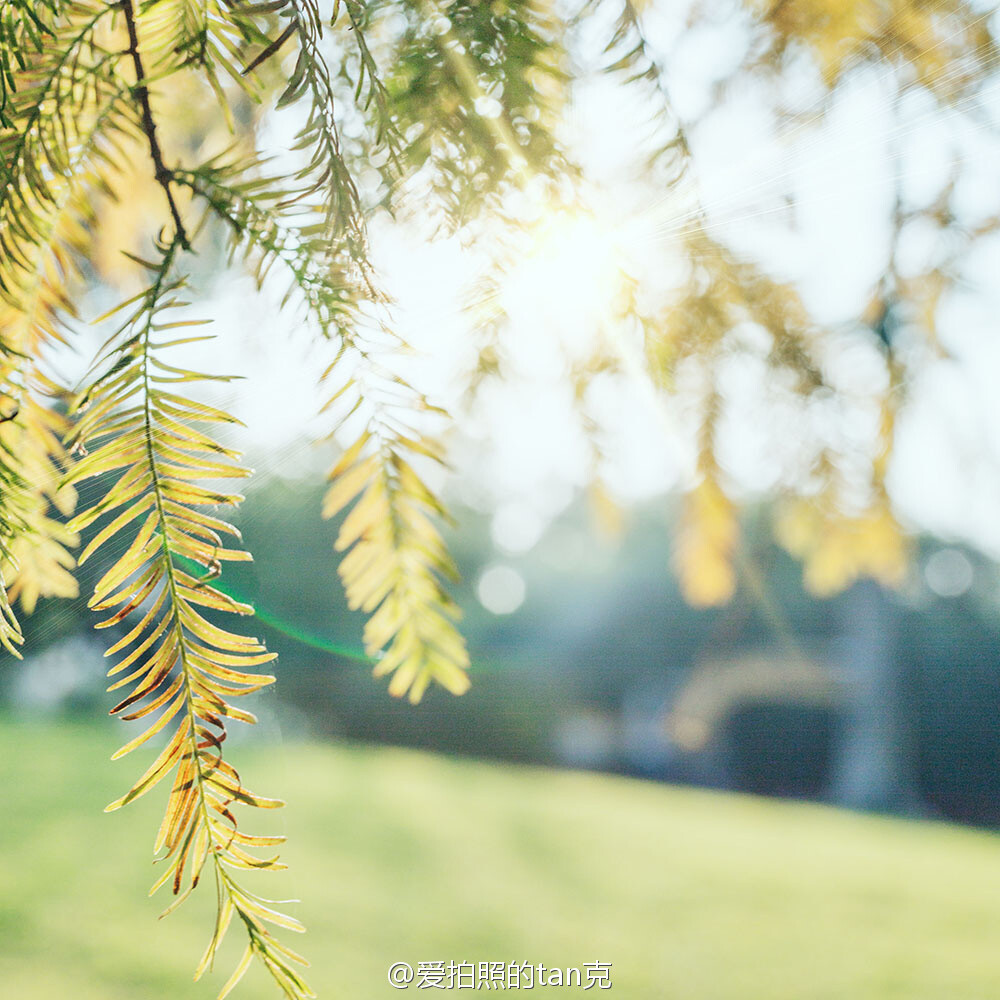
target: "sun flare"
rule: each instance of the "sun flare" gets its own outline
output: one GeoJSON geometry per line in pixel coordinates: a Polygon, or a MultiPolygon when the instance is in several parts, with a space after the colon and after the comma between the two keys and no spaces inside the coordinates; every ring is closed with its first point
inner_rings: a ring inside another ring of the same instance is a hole
{"type": "Polygon", "coordinates": [[[526,325],[534,331],[533,340],[545,339],[558,348],[570,364],[587,360],[597,352],[621,311],[622,298],[632,270],[633,258],[627,239],[628,225],[613,224],[608,214],[580,209],[547,211],[528,231],[525,250],[508,271],[501,292],[501,305],[514,327],[526,325]]]}

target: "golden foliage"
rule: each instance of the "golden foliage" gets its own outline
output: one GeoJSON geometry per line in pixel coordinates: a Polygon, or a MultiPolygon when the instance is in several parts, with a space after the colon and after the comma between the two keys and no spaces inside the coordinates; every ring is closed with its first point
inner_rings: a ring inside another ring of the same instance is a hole
{"type": "Polygon", "coordinates": [[[733,559],[739,535],[738,521],[733,504],[713,479],[706,477],[683,498],[683,507],[675,547],[674,563],[683,595],[691,605],[698,607],[716,606],[728,602],[734,593],[736,581],[733,559]]]}
{"type": "MultiPolygon", "coordinates": [[[[169,737],[154,764],[114,808],[171,779],[172,789],[155,847],[179,903],[211,868],[219,901],[217,928],[198,973],[205,971],[234,913],[248,934],[248,951],[222,993],[231,990],[253,957],[261,959],[290,998],[311,995],[291,964],[299,960],[265,929],[265,923],[302,929],[236,884],[228,869],[281,867],[248,851],[280,840],[246,834],[236,827],[235,804],[268,807],[281,804],[250,793],[221,753],[228,721],[254,721],[232,701],[274,680],[251,669],[274,658],[259,642],[216,625],[217,613],[250,613],[210,584],[224,561],[250,557],[221,541],[236,530],[205,508],[239,500],[215,482],[247,473],[202,427],[229,417],[174,390],[202,377],[162,360],[162,350],[193,338],[167,334],[188,320],[163,321],[162,313],[176,306],[182,282],[171,269],[207,221],[218,219],[231,229],[233,253],[251,262],[260,283],[275,262],[287,269],[294,294],[326,335],[352,343],[355,299],[372,291],[359,199],[333,113],[337,80],[327,67],[320,42],[325,23],[314,0],[282,0],[236,5],[190,0],[107,3],[90,0],[12,0],[0,42],[0,242],[0,571],[0,642],[14,653],[22,637],[9,600],[30,611],[40,597],[75,594],[70,547],[79,529],[91,535],[80,562],[124,539],[125,546],[99,580],[90,606],[108,613],[100,627],[128,629],[107,651],[122,655],[109,674],[130,693],[111,710],[125,718],[154,720],[119,756],[165,734],[169,737]],[[73,404],[69,429],[57,411],[61,390],[40,373],[44,346],[66,337],[81,260],[108,284],[141,288],[73,404]],[[305,152],[305,165],[284,177],[263,177],[254,148],[248,101],[267,97],[308,106],[295,149],[305,152]],[[207,87],[217,96],[219,116],[188,121],[157,106],[166,84],[198,106],[207,87]],[[59,438],[66,432],[75,455],[66,483],[91,480],[102,488],[67,527],[74,494],[59,478],[67,459],[59,438]],[[244,131],[225,157],[210,157],[189,170],[168,163],[214,144],[220,121],[244,131]],[[289,45],[298,50],[290,76],[273,70],[274,57],[289,45]],[[158,258],[144,262],[140,250],[159,231],[158,258]],[[201,224],[188,221],[197,203],[207,207],[201,224]]],[[[378,673],[394,672],[391,689],[417,700],[432,678],[459,694],[467,687],[465,647],[450,619],[456,612],[438,577],[453,570],[435,521],[444,511],[415,471],[415,454],[439,456],[430,437],[393,436],[392,421],[379,421],[377,462],[367,483],[349,473],[361,494],[341,530],[342,571],[351,601],[374,611],[365,636],[370,650],[386,648],[378,673]]],[[[343,6],[360,59],[357,97],[384,103],[384,91],[363,36],[364,9],[357,3],[343,6]]],[[[326,501],[329,514],[345,481],[337,478],[326,501]]]]}
{"type": "Polygon", "coordinates": [[[468,656],[464,642],[454,624],[459,611],[443,587],[442,579],[456,574],[435,521],[446,513],[414,467],[416,461],[442,462],[439,446],[432,438],[396,433],[388,423],[375,419],[345,452],[330,474],[331,484],[324,500],[323,516],[333,518],[353,503],[341,524],[335,547],[345,553],[338,566],[350,607],[370,615],[363,635],[368,656],[379,657],[374,676],[392,675],[388,691],[397,697],[408,693],[411,702],[417,703],[433,680],[457,696],[468,690],[468,656]]]}
{"type": "Polygon", "coordinates": [[[147,728],[116,752],[115,758],[134,751],[162,732],[171,735],[155,760],[131,789],[107,808],[117,810],[170,778],[171,792],[153,850],[164,867],[152,891],[168,883],[177,898],[167,913],[196,888],[207,866],[214,878],[218,902],[217,926],[195,977],[208,969],[234,914],[248,934],[247,953],[223,994],[238,980],[252,957],[260,958],[289,999],[313,996],[291,963],[307,963],[276,940],[265,924],[301,931],[301,925],[237,883],[229,870],[281,869],[277,856],[261,857],[253,850],[279,843],[284,838],[244,834],[233,811],[240,805],[269,809],[283,804],[251,792],[222,754],[229,722],[253,723],[255,717],[232,702],[275,681],[254,669],[275,659],[260,642],[216,625],[217,612],[248,616],[253,611],[209,584],[227,561],[250,559],[249,554],[224,542],[224,537],[240,540],[236,528],[203,508],[238,504],[240,496],[222,491],[219,482],[248,476],[235,455],[198,426],[233,422],[226,413],[176,394],[175,387],[209,378],[162,361],[163,352],[192,339],[183,331],[197,322],[164,317],[178,306],[183,280],[171,274],[180,241],[175,237],[157,261],[146,265],[152,276],[148,288],[115,311],[127,310],[127,318],[108,341],[98,363],[103,370],[74,402],[73,448],[82,455],[70,471],[71,482],[114,476],[106,491],[72,520],[76,530],[101,526],[80,555],[81,564],[123,534],[132,540],[97,582],[88,606],[107,615],[96,628],[126,627],[129,631],[110,646],[106,655],[122,654],[107,673],[115,679],[108,689],[125,695],[110,711],[126,720],[147,719],[147,728]]]}
{"type": "Polygon", "coordinates": [[[612,494],[601,477],[596,475],[592,480],[587,491],[588,508],[592,522],[603,537],[610,542],[620,542],[625,530],[625,512],[621,504],[612,494]]]}
{"type": "Polygon", "coordinates": [[[61,483],[61,466],[65,459],[61,438],[66,429],[66,421],[60,415],[42,406],[27,394],[16,418],[0,425],[0,447],[8,454],[17,456],[25,481],[31,485],[20,500],[26,530],[12,539],[1,570],[2,578],[10,581],[8,595],[11,601],[17,601],[26,614],[32,614],[40,597],[75,598],[80,591],[72,571],[76,563],[69,550],[78,544],[79,538],[55,514],[67,517],[76,504],[75,490],[61,483]]]}
{"type": "Polygon", "coordinates": [[[804,584],[814,594],[823,598],[838,593],[861,577],[870,577],[889,587],[898,587],[904,580],[908,564],[907,547],[900,527],[886,503],[880,502],[858,514],[849,515],[828,509],[820,500],[798,499],[786,502],[777,516],[775,530],[778,541],[789,553],[802,561],[804,584]]]}
{"type": "Polygon", "coordinates": [[[997,47],[981,9],[962,0],[937,0],[933,3],[908,0],[752,0],[753,11],[775,32],[775,47],[760,59],[761,66],[782,56],[787,46],[800,42],[812,53],[828,86],[834,86],[844,74],[861,63],[877,60],[906,65],[918,81],[945,101],[956,101],[981,75],[985,68],[996,65],[997,47]]]}

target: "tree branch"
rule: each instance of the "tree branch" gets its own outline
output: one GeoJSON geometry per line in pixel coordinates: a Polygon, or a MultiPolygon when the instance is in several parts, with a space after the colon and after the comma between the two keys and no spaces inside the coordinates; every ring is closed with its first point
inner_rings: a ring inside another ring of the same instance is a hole
{"type": "Polygon", "coordinates": [[[190,244],[176,203],[170,186],[173,174],[165,165],[156,132],[156,127],[151,108],[145,72],[140,53],[133,0],[119,0],[118,5],[123,12],[129,40],[128,53],[131,57],[136,77],[134,93],[139,103],[142,117],[142,129],[146,136],[154,166],[156,179],[164,190],[175,226],[177,239],[182,248],[190,251],[190,244]]]}

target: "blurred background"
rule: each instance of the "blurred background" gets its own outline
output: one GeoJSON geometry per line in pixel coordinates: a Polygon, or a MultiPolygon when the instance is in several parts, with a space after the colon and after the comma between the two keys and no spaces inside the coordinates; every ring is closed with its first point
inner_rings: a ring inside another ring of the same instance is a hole
{"type": "MultiPolygon", "coordinates": [[[[226,589],[257,607],[260,633],[280,655],[279,686],[259,706],[273,724],[266,738],[364,741],[433,750],[487,759],[603,771],[674,783],[825,802],[846,807],[992,827],[1000,823],[1000,737],[997,731],[1000,577],[993,562],[973,548],[928,535],[916,539],[912,577],[897,593],[863,580],[838,597],[820,601],[801,588],[801,567],[755,528],[765,512],[748,510],[745,581],[725,609],[692,609],[663,565],[671,528],[661,505],[633,510],[621,537],[609,538],[582,505],[570,505],[526,552],[497,548],[483,512],[459,508],[452,543],[463,577],[457,593],[472,654],[472,689],[459,699],[434,690],[418,707],[389,697],[373,677],[360,640],[363,617],[344,609],[331,548],[336,529],[316,515],[323,483],[264,476],[252,489],[238,522],[256,562],[227,572],[226,589]]],[[[44,605],[34,617],[50,641],[4,675],[3,701],[14,717],[98,719],[106,712],[101,637],[92,636],[85,607],[44,605]]]]}
{"type": "MultiPolygon", "coordinates": [[[[263,790],[287,797],[290,873],[322,996],[389,997],[384,971],[393,960],[528,960],[566,966],[609,960],[616,992],[632,998],[984,998],[1000,992],[1000,726],[1000,406],[996,320],[1000,306],[1000,74],[992,3],[783,0],[776,3],[636,3],[657,80],[672,96],[670,121],[650,126],[649,97],[594,69],[621,12],[599,12],[572,36],[573,81],[557,129],[585,178],[568,206],[522,184],[497,212],[516,224],[442,236],[436,219],[372,210],[372,256],[394,299],[393,320],[413,352],[397,362],[413,385],[452,413],[444,493],[472,686],[461,698],[433,687],[417,707],[389,697],[362,645],[363,616],[346,610],[333,547],[339,524],[320,518],[326,471],[347,439],[322,415],[318,375],[330,360],[302,322],[219,260],[194,277],[218,338],[191,350],[192,365],[245,376],[212,397],[245,421],[232,436],[258,471],[235,518],[255,562],[227,567],[219,588],[257,608],[257,632],[278,655],[278,685],[255,698],[261,727],[232,735],[263,790]],[[666,181],[645,159],[663,146],[663,131],[684,136],[685,179],[666,181]],[[649,322],[671,331],[652,350],[649,322]]],[[[83,600],[42,599],[26,624],[28,658],[1,664],[0,996],[107,998],[212,995],[185,982],[206,922],[184,911],[159,924],[142,890],[154,804],[105,818],[99,809],[129,783],[129,769],[106,761],[125,730],[108,722],[104,650],[83,600]]],[[[113,551],[79,569],[81,594],[111,565],[113,551]]],[[[81,348],[58,361],[71,383],[91,361],[81,348]]],[[[249,976],[245,996],[270,996],[266,981],[249,976]]],[[[88,294],[97,308],[113,293],[96,279],[88,294]]],[[[277,149],[289,134],[280,121],[267,125],[277,149]]],[[[126,225],[109,206],[108,231],[126,225]]]]}

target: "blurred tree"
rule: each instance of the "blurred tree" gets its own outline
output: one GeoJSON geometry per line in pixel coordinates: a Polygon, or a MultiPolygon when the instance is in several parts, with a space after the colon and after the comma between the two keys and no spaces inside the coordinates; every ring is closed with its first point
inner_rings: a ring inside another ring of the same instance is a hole
{"type": "MultiPolygon", "coordinates": [[[[447,417],[401,378],[392,360],[404,347],[387,320],[386,297],[369,259],[366,222],[374,211],[433,214],[440,226],[476,238],[479,220],[500,218],[514,236],[497,255],[497,280],[524,224],[510,207],[512,197],[533,190],[554,214],[575,212],[580,174],[558,139],[574,76],[587,73],[584,39],[602,37],[596,69],[643,93],[656,127],[646,175],[663,190],[682,189],[691,179],[690,143],[668,100],[665,71],[642,29],[651,3],[409,0],[7,0],[0,12],[0,524],[0,642],[16,656],[21,633],[12,602],[29,614],[40,596],[75,596],[72,549],[81,530],[91,537],[78,562],[119,537],[127,547],[95,586],[89,605],[131,629],[107,651],[121,654],[112,688],[133,687],[112,712],[155,721],[118,753],[127,753],[162,731],[170,737],[154,763],[115,808],[171,776],[172,788],[156,845],[178,903],[209,869],[218,893],[218,923],[198,972],[206,970],[234,914],[247,934],[247,950],[223,995],[257,956],[290,998],[311,995],[294,966],[299,960],[264,927],[301,928],[234,881],[232,870],[280,867],[245,850],[279,842],[241,832],[230,807],[279,805],[248,792],[222,753],[226,720],[254,721],[232,700],[274,680],[251,669],[272,659],[262,644],[220,626],[220,613],[251,613],[212,584],[224,561],[250,558],[221,539],[239,534],[213,510],[241,499],[219,483],[246,475],[235,453],[206,429],[233,419],[185,390],[225,376],[199,374],[163,358],[198,337],[185,295],[186,270],[223,240],[262,286],[269,273],[284,275],[286,297],[339,352],[326,374],[333,417],[354,438],[333,469],[323,513],[343,516],[336,544],[348,603],[369,615],[364,642],[393,693],[417,701],[433,680],[459,695],[467,688],[467,656],[444,585],[453,568],[438,527],[445,511],[427,481],[444,456],[435,433],[447,417]],[[76,308],[93,282],[124,290],[124,301],[99,320],[109,335],[84,384],[72,392],[55,377],[52,357],[78,334],[76,308]],[[275,108],[296,123],[292,149],[267,157],[275,108]]],[[[606,339],[572,375],[581,400],[596,372],[637,371],[669,395],[680,372],[699,372],[698,459],[675,554],[684,591],[695,604],[723,603],[733,591],[739,541],[736,508],[717,449],[724,404],[718,373],[735,358],[755,356],[804,413],[839,400],[826,368],[836,339],[811,317],[796,290],[719,242],[697,204],[672,221],[684,247],[683,275],[659,300],[623,278],[616,298],[617,320],[642,338],[639,361],[622,337],[606,339]]],[[[781,83],[810,60],[829,95],[865,63],[883,63],[902,92],[920,88],[942,106],[974,114],[998,54],[985,14],[962,0],[855,0],[848,4],[815,0],[695,5],[692,23],[735,12],[746,25],[746,57],[723,87],[754,77],[781,83]]],[[[908,363],[896,347],[901,323],[935,349],[936,303],[959,273],[951,260],[917,276],[902,276],[892,256],[864,325],[883,347],[886,382],[876,393],[879,433],[859,457],[828,441],[809,442],[801,468],[788,478],[778,537],[805,562],[806,580],[827,593],[866,573],[891,584],[902,578],[905,552],[884,480],[908,363]]],[[[947,187],[928,205],[896,204],[894,232],[921,217],[957,233],[956,255],[997,226],[995,218],[956,223],[947,187]]],[[[503,374],[504,315],[488,314],[472,389],[503,374]]]]}

